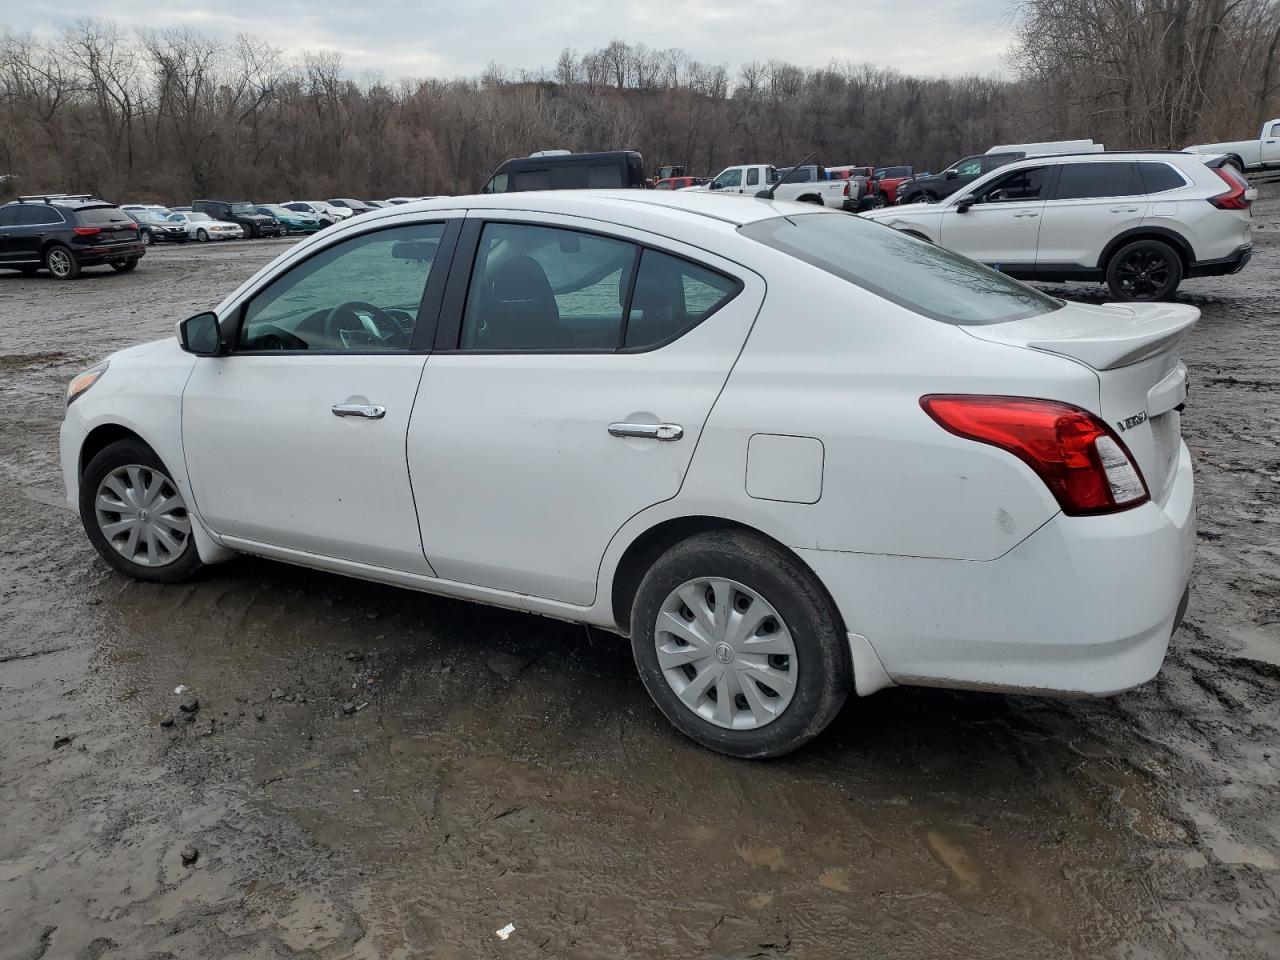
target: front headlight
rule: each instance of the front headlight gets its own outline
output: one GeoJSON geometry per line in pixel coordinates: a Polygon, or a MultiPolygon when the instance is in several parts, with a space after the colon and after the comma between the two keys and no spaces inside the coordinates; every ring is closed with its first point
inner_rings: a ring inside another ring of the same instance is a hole
{"type": "Polygon", "coordinates": [[[81,373],[72,379],[68,385],[66,393],[66,405],[68,406],[76,399],[96,383],[108,368],[108,362],[104,361],[81,373]]]}

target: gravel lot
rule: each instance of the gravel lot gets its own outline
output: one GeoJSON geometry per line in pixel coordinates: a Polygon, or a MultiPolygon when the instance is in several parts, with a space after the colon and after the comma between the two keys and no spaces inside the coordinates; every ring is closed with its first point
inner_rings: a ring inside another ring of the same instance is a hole
{"type": "MultiPolygon", "coordinates": [[[[847,958],[1274,957],[1280,955],[1280,358],[1280,200],[1257,204],[1258,250],[1241,276],[1188,282],[1181,296],[1205,312],[1187,352],[1194,384],[1184,426],[1198,468],[1200,551],[1189,613],[1160,676],[1140,690],[1106,701],[1062,701],[900,688],[849,705],[829,733],[800,755],[767,765],[729,761],[680,740],[644,696],[623,641],[576,627],[248,559],[214,568],[194,584],[170,587],[129,582],[101,564],[63,502],[55,449],[65,381],[113,349],[171,333],[173,321],[210,306],[289,242],[263,241],[153,249],[133,275],[96,268],[72,284],[0,272],[0,478],[10,492],[0,513],[0,926],[0,958],[621,958],[758,957],[847,958]],[[200,701],[194,713],[179,709],[179,683],[200,701]]],[[[1100,299],[1096,286],[1054,288],[1054,293],[1100,299]]]]}

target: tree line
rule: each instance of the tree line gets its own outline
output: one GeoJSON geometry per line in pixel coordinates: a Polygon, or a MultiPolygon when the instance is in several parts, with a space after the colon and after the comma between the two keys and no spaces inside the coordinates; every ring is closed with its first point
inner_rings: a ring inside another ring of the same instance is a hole
{"type": "Polygon", "coordinates": [[[0,36],[0,177],[0,192],[88,191],[114,198],[177,202],[199,196],[271,199],[472,192],[502,160],[540,149],[639,149],[651,170],[659,163],[685,164],[691,173],[710,175],[735,162],[789,163],[814,150],[822,163],[910,164],[935,171],[959,156],[1003,142],[1088,137],[1127,147],[1180,147],[1199,138],[1242,137],[1280,110],[1280,0],[1017,0],[1010,76],[917,77],[866,64],[838,63],[811,69],[776,60],[729,66],[699,62],[680,51],[617,41],[584,53],[566,49],[552,68],[518,72],[492,65],[477,77],[389,80],[375,73],[353,75],[337,51],[310,51],[293,58],[248,34],[229,42],[193,29],[126,32],[110,21],[84,18],[49,40],[8,32],[0,36]]]}

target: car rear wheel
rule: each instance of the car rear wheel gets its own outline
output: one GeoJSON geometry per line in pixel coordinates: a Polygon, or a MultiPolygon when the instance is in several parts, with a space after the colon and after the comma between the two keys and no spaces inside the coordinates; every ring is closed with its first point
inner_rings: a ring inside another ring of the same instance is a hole
{"type": "Polygon", "coordinates": [[[123,273],[131,271],[138,266],[139,257],[131,257],[125,259],[113,261],[111,263],[112,268],[119,272],[123,273]]]}
{"type": "Polygon", "coordinates": [[[78,277],[82,268],[69,248],[61,244],[55,244],[46,251],[44,262],[45,268],[56,278],[62,280],[70,280],[78,277]]]}
{"type": "Polygon", "coordinates": [[[1106,280],[1112,295],[1122,301],[1158,301],[1171,297],[1179,286],[1183,273],[1181,260],[1175,250],[1168,244],[1157,240],[1139,240],[1124,246],[1113,255],[1107,267],[1106,280]]]}
{"type": "Polygon", "coordinates": [[[80,481],[79,506],[82,523],[94,547],[111,566],[132,577],[146,581],[171,583],[186,580],[202,566],[192,534],[192,520],[183,496],[159,458],[141,441],[129,439],[112,443],[92,458],[80,481]]]}
{"type": "Polygon", "coordinates": [[[798,748],[821,732],[838,713],[852,686],[852,664],[838,613],[823,589],[794,557],[762,539],[742,531],[720,530],[698,535],[671,547],[653,566],[640,584],[632,609],[631,632],[633,653],[642,681],[660,710],[679,730],[703,746],[738,758],[777,757],[798,748]]]}

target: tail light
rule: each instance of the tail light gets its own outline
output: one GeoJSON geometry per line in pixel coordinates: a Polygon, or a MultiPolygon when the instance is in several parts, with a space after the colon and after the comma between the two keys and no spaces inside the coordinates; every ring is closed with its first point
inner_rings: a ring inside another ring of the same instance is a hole
{"type": "Polygon", "coordinates": [[[843,189],[843,195],[846,197],[850,196],[850,188],[849,183],[846,179],[843,189]]]}
{"type": "Polygon", "coordinates": [[[1227,164],[1213,169],[1214,173],[1227,184],[1229,188],[1227,192],[1208,198],[1208,202],[1219,209],[1232,210],[1246,210],[1250,208],[1252,201],[1245,196],[1248,185],[1248,181],[1232,167],[1227,164]]]}
{"type": "Polygon", "coordinates": [[[969,395],[932,395],[921,398],[921,406],[940,426],[957,436],[998,447],[1021,459],[1042,479],[1066,514],[1074,516],[1110,513],[1134,507],[1149,501],[1149,494],[1140,470],[1122,442],[1106,424],[1087,411],[1065,403],[1031,398],[969,395]]]}
{"type": "Polygon", "coordinates": [[[74,227],[73,231],[76,236],[87,237],[98,236],[103,230],[99,227],[74,227]]]}

